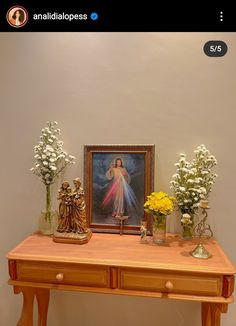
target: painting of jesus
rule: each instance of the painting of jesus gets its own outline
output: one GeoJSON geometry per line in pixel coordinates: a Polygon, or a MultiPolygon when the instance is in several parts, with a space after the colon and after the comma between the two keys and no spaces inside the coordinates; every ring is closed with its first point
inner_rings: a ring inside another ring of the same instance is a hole
{"type": "Polygon", "coordinates": [[[119,220],[124,219],[124,229],[133,229],[138,230],[141,224],[144,214],[143,206],[147,189],[145,189],[146,171],[146,152],[130,151],[118,152],[114,151],[99,151],[89,152],[91,161],[89,165],[91,168],[90,173],[85,174],[89,177],[88,187],[90,196],[87,200],[87,206],[90,208],[89,212],[90,220],[90,226],[93,230],[93,225],[99,229],[117,229],[119,226],[119,220]]]}

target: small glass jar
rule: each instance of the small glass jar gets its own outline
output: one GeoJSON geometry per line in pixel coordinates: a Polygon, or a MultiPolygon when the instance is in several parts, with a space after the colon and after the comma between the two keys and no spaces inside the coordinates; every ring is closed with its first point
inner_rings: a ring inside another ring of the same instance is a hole
{"type": "Polygon", "coordinates": [[[181,220],[182,228],[182,239],[185,240],[191,240],[193,237],[193,215],[191,215],[188,213],[183,213],[182,216],[181,220]]]}
{"type": "Polygon", "coordinates": [[[191,240],[193,237],[193,228],[189,225],[183,225],[182,238],[185,240],[191,240]]]}
{"type": "Polygon", "coordinates": [[[153,223],[153,242],[156,244],[160,245],[164,243],[165,243],[166,237],[166,216],[164,215],[158,218],[158,222],[154,220],[153,223]]]}

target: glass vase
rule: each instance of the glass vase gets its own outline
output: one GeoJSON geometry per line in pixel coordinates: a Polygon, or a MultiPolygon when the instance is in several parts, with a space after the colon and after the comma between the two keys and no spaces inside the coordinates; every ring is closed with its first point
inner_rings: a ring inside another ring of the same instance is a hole
{"type": "Polygon", "coordinates": [[[160,245],[164,243],[165,243],[166,235],[166,217],[165,215],[161,215],[163,216],[154,217],[153,226],[153,242],[156,244],[160,245]]]}
{"type": "Polygon", "coordinates": [[[51,200],[51,185],[46,185],[46,209],[41,212],[39,220],[39,232],[44,235],[52,235],[54,232],[57,226],[58,222],[58,215],[56,211],[52,209],[51,200]]]}
{"type": "Polygon", "coordinates": [[[188,225],[183,225],[182,228],[183,226],[182,234],[182,238],[185,240],[191,240],[193,237],[193,230],[192,226],[188,225]]]}
{"type": "Polygon", "coordinates": [[[40,215],[39,222],[39,233],[45,235],[53,235],[55,231],[58,224],[58,215],[56,211],[49,211],[43,210],[40,215]]]}

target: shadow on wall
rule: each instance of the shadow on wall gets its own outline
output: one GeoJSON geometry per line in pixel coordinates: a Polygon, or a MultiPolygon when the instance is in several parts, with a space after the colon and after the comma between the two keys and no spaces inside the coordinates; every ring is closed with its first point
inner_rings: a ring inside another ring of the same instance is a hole
{"type": "Polygon", "coordinates": [[[96,326],[112,325],[113,326],[128,326],[133,325],[138,326],[142,326],[146,325],[153,326],[161,325],[166,326],[173,326],[173,320],[175,326],[189,325],[193,326],[197,326],[201,324],[200,319],[200,304],[191,302],[184,302],[173,300],[164,300],[152,298],[147,298],[120,296],[103,294],[73,293],[67,293],[52,291],[49,311],[48,321],[49,325],[66,326],[64,325],[73,326],[83,325],[85,326],[94,324],[94,320],[96,320],[96,326]]]}

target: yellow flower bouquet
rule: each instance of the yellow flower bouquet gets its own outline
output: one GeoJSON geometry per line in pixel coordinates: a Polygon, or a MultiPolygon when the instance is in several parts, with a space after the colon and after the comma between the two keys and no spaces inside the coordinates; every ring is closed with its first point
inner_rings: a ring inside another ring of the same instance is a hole
{"type": "Polygon", "coordinates": [[[168,215],[173,211],[174,207],[175,197],[169,195],[163,192],[152,192],[151,195],[147,196],[147,200],[144,205],[144,210],[148,213],[153,215],[153,220],[154,226],[156,225],[164,224],[165,226],[165,220],[167,215],[168,215]]]}

